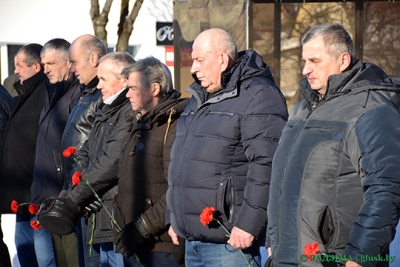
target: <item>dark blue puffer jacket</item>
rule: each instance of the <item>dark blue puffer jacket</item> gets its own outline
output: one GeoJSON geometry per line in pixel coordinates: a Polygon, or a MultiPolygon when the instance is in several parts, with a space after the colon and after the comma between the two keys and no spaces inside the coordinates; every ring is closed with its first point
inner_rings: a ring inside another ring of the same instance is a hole
{"type": "Polygon", "coordinates": [[[289,120],[282,133],[282,137],[274,158],[268,213],[268,230],[271,242],[273,263],[275,267],[291,266],[321,266],[321,262],[309,262],[304,259],[304,248],[307,243],[318,242],[321,254],[338,255],[338,261],[349,259],[356,261],[363,266],[375,266],[376,262],[370,260],[366,261],[365,254],[371,257],[386,256],[389,243],[393,238],[399,217],[400,197],[400,156],[400,141],[399,137],[400,127],[399,102],[400,84],[394,82],[377,66],[359,61],[351,69],[341,74],[329,76],[327,95],[313,108],[316,93],[309,87],[307,79],[300,83],[306,98],[292,110],[289,120]]]}
{"type": "Polygon", "coordinates": [[[167,216],[177,234],[190,240],[197,240],[216,243],[225,243],[228,239],[224,230],[216,224],[204,226],[200,223],[199,216],[205,206],[215,206],[218,217],[229,231],[235,226],[258,237],[265,234],[265,226],[267,222],[267,209],[272,159],[288,115],[284,97],[275,84],[269,68],[254,50],[240,52],[236,64],[222,74],[222,85],[223,89],[206,101],[206,91],[196,81],[188,89],[192,96],[178,122],[176,138],[171,153],[171,161],[168,174],[169,188],[167,194],[167,207],[170,212],[167,216]]]}
{"type": "Polygon", "coordinates": [[[61,145],[61,138],[70,114],[69,103],[80,96],[79,87],[79,83],[76,76],[72,75],[68,80],[47,86],[46,100],[39,119],[39,128],[38,132],[33,173],[33,180],[31,186],[31,203],[35,203],[39,206],[46,198],[53,197],[57,197],[61,191],[64,183],[61,166],[62,150],[60,149],[61,145]]]}

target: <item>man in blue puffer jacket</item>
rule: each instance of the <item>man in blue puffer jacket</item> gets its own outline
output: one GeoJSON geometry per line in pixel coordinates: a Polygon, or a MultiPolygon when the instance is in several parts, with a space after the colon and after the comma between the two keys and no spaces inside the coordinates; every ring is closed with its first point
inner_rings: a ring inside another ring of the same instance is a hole
{"type": "Polygon", "coordinates": [[[167,192],[167,223],[171,222],[170,235],[177,244],[177,235],[186,239],[186,252],[185,259],[187,266],[246,266],[241,251],[252,266],[260,265],[259,242],[264,239],[267,220],[267,209],[272,159],[288,115],[284,97],[276,85],[269,68],[255,51],[250,50],[237,53],[236,44],[228,33],[220,29],[210,29],[201,33],[194,42],[192,55],[193,63],[191,70],[195,81],[187,90],[192,96],[178,122],[176,137],[171,153],[171,160],[168,176],[169,188],[167,192]],[[215,220],[204,227],[198,218],[206,206],[215,208],[214,216],[230,233],[229,235],[215,220]]]}
{"type": "Polygon", "coordinates": [[[283,132],[273,163],[268,215],[268,229],[272,250],[273,267],[296,266],[386,266],[393,259],[388,252],[388,247],[395,234],[395,229],[399,219],[400,195],[400,180],[398,176],[400,172],[400,140],[398,136],[400,131],[399,98],[400,84],[393,81],[376,65],[361,62],[355,58],[355,48],[348,32],[340,24],[326,24],[316,26],[309,31],[303,41],[303,74],[307,77],[300,82],[300,87],[305,97],[292,111],[283,132]]]}

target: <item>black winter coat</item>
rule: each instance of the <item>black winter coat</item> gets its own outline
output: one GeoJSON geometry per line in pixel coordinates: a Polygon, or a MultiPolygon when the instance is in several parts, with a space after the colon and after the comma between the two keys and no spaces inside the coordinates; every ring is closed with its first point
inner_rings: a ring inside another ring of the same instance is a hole
{"type": "Polygon", "coordinates": [[[31,185],[32,181],[37,138],[39,127],[39,118],[45,102],[46,94],[46,84],[48,83],[47,76],[42,72],[40,72],[23,82],[23,86],[18,80],[14,85],[19,95],[13,98],[13,109],[4,134],[0,155],[0,195],[2,199],[0,206],[0,213],[11,213],[10,204],[13,199],[20,203],[30,202],[31,198],[31,185]]]}
{"type": "Polygon", "coordinates": [[[326,96],[314,107],[313,103],[317,97],[316,92],[311,89],[306,79],[302,80],[301,87],[306,97],[292,109],[289,120],[282,133],[281,140],[274,158],[268,213],[268,231],[270,236],[274,266],[321,266],[320,262],[301,261],[306,243],[318,242],[321,254],[338,255],[343,265],[346,258],[356,261],[363,266],[375,266],[376,262],[371,261],[359,262],[367,255],[375,258],[382,254],[385,259],[389,244],[394,237],[399,218],[400,196],[400,153],[400,115],[398,111],[399,106],[400,84],[393,81],[377,66],[359,61],[351,69],[341,74],[329,76],[326,96]]]}
{"type": "MultiPolygon", "coordinates": [[[[127,88],[113,101],[112,105],[104,105],[102,109],[97,112],[94,123],[87,140],[79,151],[77,158],[81,165],[74,168],[82,172],[83,176],[82,179],[88,182],[94,190],[101,198],[104,205],[99,212],[90,216],[95,216],[95,221],[93,243],[113,242],[114,238],[114,234],[113,230],[115,226],[107,212],[112,212],[112,200],[118,191],[117,178],[122,140],[127,131],[129,123],[125,120],[127,115],[131,110],[131,105],[126,96],[127,88]]],[[[85,182],[81,181],[78,186],[72,186],[68,192],[68,200],[80,206],[82,209],[96,199],[93,192],[85,182]]],[[[92,225],[92,218],[88,219],[88,241],[91,237],[92,225]]]]}
{"type": "Polygon", "coordinates": [[[218,218],[230,232],[234,225],[264,241],[265,235],[270,176],[273,156],[288,115],[284,97],[275,84],[269,68],[254,50],[239,52],[239,58],[233,66],[222,74],[222,85],[223,89],[207,100],[205,90],[196,82],[191,85],[187,91],[193,94],[178,122],[176,137],[171,154],[171,161],[168,174],[169,188],[167,194],[167,206],[170,213],[170,221],[173,228],[178,235],[187,239],[216,243],[225,243],[229,239],[224,229],[215,222],[206,227],[201,224],[199,215],[207,205],[216,208],[218,218]]]}
{"type": "Polygon", "coordinates": [[[161,102],[138,120],[133,111],[129,119],[131,123],[129,132],[125,137],[122,154],[118,186],[119,190],[114,207],[117,220],[121,228],[130,222],[135,221],[141,216],[141,220],[151,236],[145,243],[138,248],[138,251],[147,252],[172,252],[173,244],[167,232],[169,227],[165,222],[166,201],[165,197],[168,186],[167,178],[171,147],[175,138],[176,128],[176,122],[184,108],[187,101],[182,99],[178,100],[180,93],[174,90],[161,102]]]}
{"type": "MultiPolygon", "coordinates": [[[[61,147],[61,151],[63,151],[70,146],[74,146],[78,152],[87,139],[95,118],[97,111],[102,108],[103,104],[101,91],[96,88],[99,81],[97,75],[87,86],[81,85],[80,88],[81,98],[75,103],[71,102],[70,107],[71,113],[69,117],[64,131],[62,136],[61,147]]],[[[76,162],[71,158],[66,158],[62,157],[62,172],[65,183],[64,187],[66,188],[70,185],[71,179],[71,172],[76,162]]]]}
{"type": "Polygon", "coordinates": [[[1,144],[5,130],[8,120],[11,114],[12,106],[12,97],[5,88],[1,85],[0,86],[0,152],[1,150],[1,144]]]}
{"type": "Polygon", "coordinates": [[[71,102],[75,102],[80,94],[79,87],[79,83],[74,74],[66,81],[60,82],[55,84],[55,89],[53,85],[47,87],[46,101],[39,120],[39,129],[36,149],[33,181],[31,187],[31,202],[40,205],[45,198],[52,197],[57,197],[62,189],[64,182],[62,174],[61,163],[62,154],[61,145],[61,138],[70,113],[69,106],[71,102]]]}

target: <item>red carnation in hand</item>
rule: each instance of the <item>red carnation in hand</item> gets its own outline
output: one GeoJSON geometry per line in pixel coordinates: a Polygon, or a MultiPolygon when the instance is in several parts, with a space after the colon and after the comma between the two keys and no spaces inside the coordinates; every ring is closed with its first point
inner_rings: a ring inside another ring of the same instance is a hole
{"type": "Polygon", "coordinates": [[[31,227],[35,230],[40,230],[41,228],[41,226],[38,220],[32,220],[31,223],[31,227]]]}
{"type": "Polygon", "coordinates": [[[13,213],[17,213],[18,211],[19,206],[17,201],[15,200],[14,199],[11,203],[11,209],[13,213]]]}
{"type": "Polygon", "coordinates": [[[71,146],[67,148],[62,152],[64,153],[62,153],[65,158],[67,158],[71,157],[71,156],[76,154],[76,148],[73,146],[71,146]]]}
{"type": "Polygon", "coordinates": [[[72,179],[72,185],[77,186],[80,182],[82,177],[82,173],[78,171],[77,171],[73,174],[72,179]]]}
{"type": "Polygon", "coordinates": [[[313,242],[312,244],[306,243],[305,247],[304,248],[304,255],[306,255],[307,256],[309,261],[311,261],[311,255],[315,255],[319,253],[320,251],[318,244],[318,242],[313,242]]]}
{"type": "Polygon", "coordinates": [[[30,204],[29,209],[28,209],[31,214],[33,215],[37,215],[37,213],[39,209],[39,207],[35,204],[30,204]]]}
{"type": "Polygon", "coordinates": [[[205,207],[200,215],[200,219],[201,223],[205,226],[209,224],[213,219],[213,216],[215,212],[215,208],[213,207],[207,207],[209,206],[205,207]]]}

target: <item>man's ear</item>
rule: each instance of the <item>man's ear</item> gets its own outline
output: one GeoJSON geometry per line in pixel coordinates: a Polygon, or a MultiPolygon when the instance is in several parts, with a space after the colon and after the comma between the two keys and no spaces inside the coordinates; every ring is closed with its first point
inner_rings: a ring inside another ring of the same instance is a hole
{"type": "Polygon", "coordinates": [[[33,66],[35,73],[37,73],[41,71],[42,68],[44,71],[44,67],[38,62],[34,62],[33,65],[33,66]]]}
{"type": "Polygon", "coordinates": [[[92,52],[89,57],[89,60],[91,64],[92,65],[96,67],[98,66],[98,63],[100,58],[98,54],[94,52],[92,52]]]}
{"type": "Polygon", "coordinates": [[[223,52],[222,52],[218,58],[218,61],[221,67],[221,72],[225,71],[228,68],[230,59],[227,53],[223,52]]]}
{"type": "Polygon", "coordinates": [[[71,70],[72,63],[68,60],[67,61],[67,65],[69,70],[71,70]]]}
{"type": "Polygon", "coordinates": [[[151,90],[153,97],[158,97],[160,95],[161,89],[160,84],[158,83],[153,83],[151,86],[151,90]]]}
{"type": "Polygon", "coordinates": [[[351,57],[349,53],[348,52],[344,52],[346,53],[342,53],[339,57],[340,65],[340,72],[342,72],[346,71],[346,69],[350,66],[351,62],[351,57]]]}

